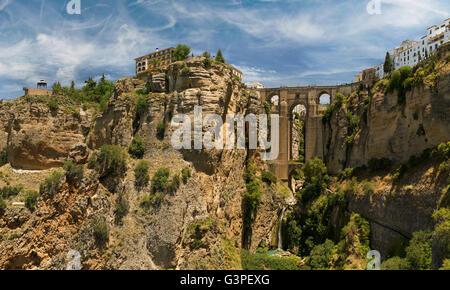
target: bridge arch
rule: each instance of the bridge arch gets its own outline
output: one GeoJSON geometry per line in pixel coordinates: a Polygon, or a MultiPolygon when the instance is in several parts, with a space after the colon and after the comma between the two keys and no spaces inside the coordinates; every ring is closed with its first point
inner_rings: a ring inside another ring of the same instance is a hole
{"type": "Polygon", "coordinates": [[[317,97],[317,104],[322,105],[330,105],[332,101],[332,97],[331,92],[330,92],[326,90],[322,90],[324,91],[320,91],[317,97]]]}
{"type": "Polygon", "coordinates": [[[279,154],[277,159],[270,163],[271,171],[281,180],[288,182],[292,171],[289,169],[293,166],[301,166],[300,162],[293,162],[292,153],[292,112],[297,105],[303,105],[306,109],[305,130],[305,159],[319,158],[323,158],[326,151],[322,118],[324,112],[333,101],[338,93],[348,95],[357,89],[357,84],[344,84],[346,85],[328,86],[315,86],[264,88],[258,90],[261,100],[265,100],[269,103],[274,96],[279,96],[279,106],[277,107],[270,105],[276,108],[273,112],[277,111],[280,117],[279,130],[280,143],[279,154]],[[320,99],[324,95],[328,95],[326,100],[320,99]]]}
{"type": "Polygon", "coordinates": [[[280,92],[278,91],[272,91],[266,94],[265,102],[266,101],[270,104],[274,106],[279,106],[280,102],[280,92]]]}
{"type": "Polygon", "coordinates": [[[296,163],[303,163],[306,158],[306,128],[307,122],[308,108],[305,102],[300,100],[298,100],[290,104],[289,111],[289,161],[296,163]]]}

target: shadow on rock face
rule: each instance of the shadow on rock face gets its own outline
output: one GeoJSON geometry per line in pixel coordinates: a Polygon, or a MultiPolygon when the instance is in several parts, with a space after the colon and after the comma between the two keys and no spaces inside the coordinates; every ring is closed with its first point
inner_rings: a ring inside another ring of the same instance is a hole
{"type": "Polygon", "coordinates": [[[221,156],[220,152],[216,151],[198,150],[184,150],[182,152],[184,160],[192,163],[197,171],[202,172],[210,176],[216,173],[217,164],[220,162],[221,156]]]}

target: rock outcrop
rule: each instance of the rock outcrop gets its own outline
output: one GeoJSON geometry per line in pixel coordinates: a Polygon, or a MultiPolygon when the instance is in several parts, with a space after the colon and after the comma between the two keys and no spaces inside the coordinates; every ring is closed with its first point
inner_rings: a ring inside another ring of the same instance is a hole
{"type": "Polygon", "coordinates": [[[325,160],[330,172],[336,174],[341,170],[348,167],[354,168],[367,165],[370,159],[379,159],[386,158],[396,163],[406,162],[412,155],[420,155],[424,150],[449,140],[450,132],[450,123],[447,118],[450,106],[450,65],[447,61],[450,50],[449,46],[443,46],[438,55],[439,62],[436,66],[436,84],[432,86],[426,85],[413,87],[411,91],[406,93],[406,101],[404,105],[397,104],[397,91],[385,94],[385,83],[378,83],[370,92],[362,91],[354,98],[353,114],[361,116],[358,132],[351,143],[347,142],[349,124],[346,115],[350,110],[347,106],[334,111],[329,122],[324,128],[325,144],[325,160]],[[364,113],[365,100],[371,96],[371,102],[364,113]]]}
{"type": "MultiPolygon", "coordinates": [[[[12,230],[5,228],[22,226],[15,239],[0,241],[0,268],[15,269],[64,269],[68,263],[67,255],[72,249],[81,253],[82,269],[241,269],[240,252],[243,246],[243,214],[242,197],[247,188],[243,177],[247,159],[259,156],[256,152],[241,150],[174,150],[170,142],[171,134],[176,128],[171,126],[172,117],[181,112],[193,118],[195,105],[201,106],[204,114],[244,114],[265,112],[256,95],[242,87],[225,64],[213,64],[207,68],[201,58],[171,64],[167,71],[155,72],[145,81],[126,77],[116,82],[114,92],[105,110],[96,114],[82,111],[81,121],[59,110],[52,114],[45,103],[32,104],[30,109],[18,114],[1,111],[5,135],[9,141],[5,143],[12,166],[28,169],[43,169],[60,166],[69,159],[85,165],[88,156],[106,144],[120,145],[126,151],[136,135],[141,136],[146,144],[144,159],[149,161],[151,178],[160,167],[170,168],[170,176],[180,175],[182,169],[189,168],[192,176],[173,193],[164,195],[160,202],[149,207],[140,206],[142,199],[151,192],[150,185],[144,188],[136,188],[134,170],[138,161],[128,158],[126,172],[112,183],[84,165],[84,177],[77,186],[64,179],[53,194],[40,197],[35,213],[23,208],[19,214],[8,210],[0,219],[0,227],[5,226],[4,235],[9,235],[12,230]],[[92,225],[100,220],[109,228],[108,241],[100,246],[95,239],[92,225]],[[121,199],[125,200],[128,207],[127,214],[118,222],[115,211],[121,199]],[[147,99],[148,109],[137,114],[135,101],[143,96],[147,99]],[[161,122],[165,127],[163,139],[157,132],[161,122]]],[[[271,244],[276,231],[279,212],[294,197],[284,185],[264,185],[262,198],[247,247],[253,252],[261,243],[271,244]]],[[[258,162],[259,170],[267,169],[264,163],[258,162]]],[[[16,108],[21,102],[11,102],[16,108]]]]}

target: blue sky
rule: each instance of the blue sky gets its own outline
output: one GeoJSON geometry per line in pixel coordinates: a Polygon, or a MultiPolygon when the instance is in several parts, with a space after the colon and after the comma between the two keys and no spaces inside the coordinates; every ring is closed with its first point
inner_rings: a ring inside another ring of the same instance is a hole
{"type": "Polygon", "coordinates": [[[228,0],[81,0],[81,15],[69,15],[66,10],[67,0],[0,0],[0,98],[14,98],[23,94],[22,87],[33,87],[40,78],[52,83],[57,80],[68,86],[73,79],[79,88],[89,76],[97,78],[103,73],[111,80],[134,75],[134,58],[152,52],[156,47],[163,48],[182,43],[190,45],[196,55],[206,50],[214,54],[220,46],[227,61],[244,71],[244,82],[259,80],[267,86],[324,84],[333,84],[351,82],[360,70],[383,62],[386,50],[398,45],[405,39],[418,39],[425,34],[425,29],[450,17],[450,0],[381,0],[381,14],[370,15],[365,8],[370,0],[228,0]]]}

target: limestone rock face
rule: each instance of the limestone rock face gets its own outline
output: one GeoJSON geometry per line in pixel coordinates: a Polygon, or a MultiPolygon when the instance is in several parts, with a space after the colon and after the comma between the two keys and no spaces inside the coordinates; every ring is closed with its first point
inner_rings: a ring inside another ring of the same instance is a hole
{"type": "Polygon", "coordinates": [[[51,111],[47,105],[43,103],[30,101],[26,99],[21,99],[13,103],[4,104],[0,109],[0,133],[3,137],[0,143],[0,150],[5,150],[8,154],[9,161],[13,167],[22,169],[39,170],[62,166],[69,156],[73,147],[78,144],[84,144],[84,137],[83,132],[90,127],[92,116],[92,112],[86,112],[79,108],[73,109],[81,111],[77,114],[71,112],[66,112],[59,109],[55,112],[51,111]]]}
{"type": "Polygon", "coordinates": [[[151,75],[148,82],[148,86],[152,92],[161,93],[167,92],[166,91],[166,74],[163,72],[158,72],[160,73],[155,73],[151,75]]]}
{"type": "MultiPolygon", "coordinates": [[[[330,123],[324,128],[326,144],[325,155],[329,171],[335,174],[347,167],[355,168],[367,164],[370,159],[375,158],[379,159],[386,158],[396,163],[406,162],[411,156],[420,154],[426,149],[448,141],[450,134],[450,123],[448,119],[450,104],[450,65],[448,63],[439,69],[439,76],[436,87],[423,86],[414,88],[406,94],[406,105],[397,105],[397,92],[390,94],[384,94],[384,86],[379,86],[373,93],[367,115],[367,122],[360,122],[360,130],[351,145],[344,141],[348,133],[348,123],[346,119],[347,107],[333,112],[330,123]]],[[[364,105],[364,99],[368,95],[360,94],[359,116],[364,105]]],[[[450,51],[446,51],[446,55],[450,55],[450,51]]]]}
{"type": "MultiPolygon", "coordinates": [[[[133,106],[128,105],[129,97],[136,97],[133,93],[138,87],[129,87],[111,103],[107,111],[95,121],[90,137],[90,148],[99,148],[101,141],[121,145],[126,147],[130,144],[133,133],[139,134],[147,142],[147,149],[144,159],[150,160],[151,174],[161,167],[168,167],[173,174],[178,173],[184,168],[192,168],[192,177],[176,193],[167,196],[157,205],[141,214],[142,208],[137,207],[146,240],[144,244],[156,267],[163,269],[200,269],[204,267],[211,269],[231,269],[240,267],[238,250],[242,247],[243,220],[242,211],[242,196],[246,190],[243,178],[244,166],[248,152],[235,150],[218,151],[214,150],[174,150],[170,142],[170,137],[177,128],[170,125],[172,117],[180,113],[187,115],[193,122],[195,106],[201,106],[203,115],[214,114],[218,115],[260,113],[264,111],[258,97],[242,90],[239,83],[231,77],[231,71],[225,66],[214,65],[210,68],[205,68],[201,60],[187,61],[186,66],[182,63],[172,64],[166,72],[166,85],[170,93],[162,93],[155,85],[155,80],[163,81],[163,76],[155,73],[149,81],[151,92],[148,97],[149,109],[141,115],[136,115],[133,106]],[[209,231],[194,237],[190,231],[193,225],[207,221],[213,225],[209,231]],[[231,263],[218,254],[228,249],[232,249],[237,260],[231,263]],[[164,140],[159,140],[156,136],[157,126],[162,120],[166,124],[164,140]]],[[[248,248],[254,251],[262,241],[270,244],[277,222],[279,213],[286,201],[292,199],[292,195],[283,196],[273,188],[267,188],[264,192],[261,206],[255,221],[252,236],[248,248]]],[[[129,199],[139,201],[140,195],[129,180],[125,186],[129,199]]]]}
{"type": "MultiPolygon", "coordinates": [[[[93,113],[83,112],[81,121],[73,120],[61,111],[51,115],[45,104],[34,105],[23,113],[11,115],[9,110],[2,108],[0,114],[0,134],[5,134],[7,142],[0,147],[7,148],[13,165],[29,169],[60,167],[65,160],[70,159],[85,165],[89,154],[107,144],[119,145],[126,151],[135,135],[140,135],[147,145],[144,159],[149,161],[149,178],[160,168],[170,168],[170,180],[189,167],[190,177],[173,193],[163,193],[158,201],[148,206],[142,206],[142,200],[151,193],[151,184],[143,188],[136,188],[135,168],[138,161],[128,157],[126,173],[114,179],[114,186],[109,186],[109,180],[98,176],[97,172],[84,166],[84,178],[74,185],[63,177],[55,191],[41,195],[35,213],[22,208],[19,212],[8,209],[0,219],[0,235],[9,235],[16,230],[18,235],[14,240],[0,239],[0,269],[65,269],[68,263],[67,255],[71,249],[81,254],[82,269],[241,269],[240,252],[243,247],[254,252],[261,243],[273,244],[280,211],[292,201],[293,197],[287,187],[262,185],[262,201],[249,236],[243,244],[243,214],[242,197],[247,190],[243,176],[247,159],[252,158],[260,170],[268,170],[267,165],[258,160],[258,151],[236,150],[175,150],[171,143],[172,133],[179,127],[170,125],[173,117],[180,113],[187,115],[193,123],[195,106],[201,106],[203,115],[214,114],[224,117],[228,114],[263,114],[264,109],[256,93],[244,89],[239,81],[233,78],[230,68],[225,64],[214,64],[207,68],[200,58],[172,64],[167,71],[153,74],[147,82],[130,78],[123,78],[115,83],[115,89],[106,109],[93,117],[93,113]],[[97,223],[104,223],[108,229],[107,240],[100,244],[95,237],[94,228],[97,223]],[[147,97],[148,108],[136,113],[136,99],[141,97],[145,87],[150,91],[147,97]],[[119,220],[116,210],[122,206],[127,208],[126,215],[119,220]],[[157,134],[160,123],[164,124],[164,136],[157,134]],[[124,199],[126,205],[119,202],[124,199]]],[[[205,126],[203,133],[211,128],[205,126]]]]}

